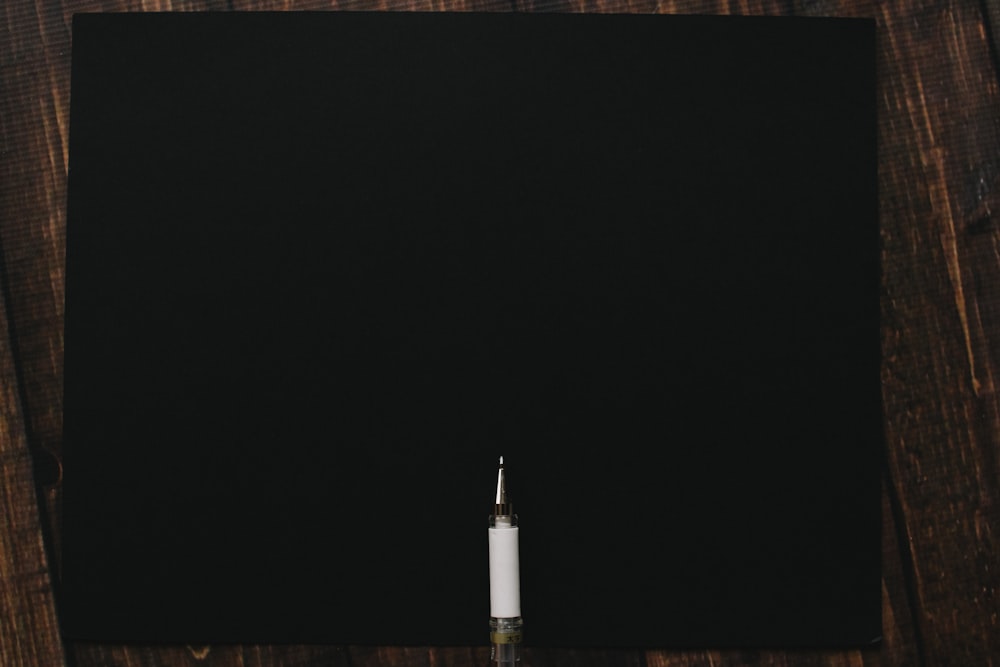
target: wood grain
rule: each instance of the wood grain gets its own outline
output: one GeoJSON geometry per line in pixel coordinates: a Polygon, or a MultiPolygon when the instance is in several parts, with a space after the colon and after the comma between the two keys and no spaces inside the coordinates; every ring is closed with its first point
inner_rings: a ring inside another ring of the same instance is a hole
{"type": "Polygon", "coordinates": [[[14,360],[9,342],[5,300],[0,291],[0,379],[0,456],[0,584],[0,664],[9,667],[28,667],[63,664],[63,649],[60,643],[51,581],[37,509],[36,495],[17,385],[10,380],[15,377],[14,360]]]}
{"type": "MultiPolygon", "coordinates": [[[[9,0],[0,11],[0,275],[0,480],[4,495],[0,540],[0,665],[60,665],[65,661],[57,632],[48,554],[57,554],[62,365],[63,265],[69,100],[70,17],[76,11],[367,9],[402,10],[577,11],[743,14],[785,13],[875,17],[879,31],[878,66],[879,174],[883,282],[882,289],[883,392],[887,441],[883,519],[883,641],[880,649],[835,652],[729,651],[616,651],[530,650],[528,665],[884,665],[995,664],[1000,654],[997,539],[1000,528],[1000,403],[996,391],[1000,335],[1000,139],[997,135],[1000,110],[995,48],[987,15],[996,12],[996,2],[843,2],[815,0],[776,3],[717,0],[379,0],[372,2],[303,2],[288,0],[9,0]]],[[[488,649],[276,646],[127,646],[78,643],[65,648],[77,667],[121,665],[181,666],[352,665],[484,665],[488,649]]]]}
{"type": "Polygon", "coordinates": [[[998,278],[997,232],[991,213],[980,210],[998,185],[994,177],[999,149],[996,120],[1000,111],[996,74],[981,11],[975,4],[896,3],[879,6],[884,32],[880,101],[883,166],[880,177],[883,260],[883,381],[891,496],[898,510],[901,562],[913,600],[915,641],[921,664],[994,664],[998,651],[997,549],[1000,410],[996,389],[998,278]]]}

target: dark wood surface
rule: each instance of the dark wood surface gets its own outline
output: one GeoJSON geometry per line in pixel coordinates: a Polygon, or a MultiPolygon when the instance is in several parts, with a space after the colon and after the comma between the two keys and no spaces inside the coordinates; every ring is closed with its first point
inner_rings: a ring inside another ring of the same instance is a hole
{"type": "Polygon", "coordinates": [[[489,649],[277,646],[131,646],[61,642],[57,627],[63,290],[71,18],[78,11],[308,9],[473,9],[497,11],[610,11],[678,13],[782,14],[873,17],[878,27],[879,190],[883,274],[881,295],[886,449],[883,492],[883,639],[879,647],[852,651],[618,651],[528,650],[529,665],[644,665],[660,667],[691,665],[989,665],[1000,663],[1000,492],[1000,401],[997,394],[1000,366],[1000,212],[1000,88],[992,18],[1000,15],[995,2],[704,1],[608,0],[449,0],[324,3],[275,0],[8,0],[0,9],[0,454],[0,664],[15,666],[201,665],[261,667],[271,665],[484,665],[489,649]]]}

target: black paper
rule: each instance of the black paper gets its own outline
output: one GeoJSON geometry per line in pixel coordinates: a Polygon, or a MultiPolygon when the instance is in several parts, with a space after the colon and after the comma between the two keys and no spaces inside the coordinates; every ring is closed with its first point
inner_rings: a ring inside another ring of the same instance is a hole
{"type": "Polygon", "coordinates": [[[532,646],[724,647],[861,646],[880,635],[880,406],[873,22],[853,20],[631,16],[627,15],[339,13],[77,15],[74,32],[66,275],[64,569],[59,608],[68,637],[110,641],[210,641],[461,645],[486,643],[489,608],[486,531],[498,456],[504,455],[520,525],[524,640],[532,646]]]}

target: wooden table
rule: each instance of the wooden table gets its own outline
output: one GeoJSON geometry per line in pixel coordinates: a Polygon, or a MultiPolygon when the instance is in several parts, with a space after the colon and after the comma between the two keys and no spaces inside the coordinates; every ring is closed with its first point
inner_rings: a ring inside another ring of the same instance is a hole
{"type": "Polygon", "coordinates": [[[883,479],[883,640],[880,647],[850,651],[622,651],[528,650],[528,665],[935,665],[1000,665],[1000,437],[1000,227],[1000,134],[997,40],[1000,36],[1000,4],[986,0],[853,2],[830,0],[719,0],[384,0],[324,3],[313,0],[8,0],[0,11],[0,451],[0,664],[9,666],[208,665],[224,666],[313,665],[485,665],[488,648],[424,648],[285,646],[153,646],[64,643],[58,633],[58,598],[63,318],[71,15],[79,11],[369,9],[775,14],[873,17],[878,27],[879,204],[883,268],[881,296],[882,377],[887,447],[883,479]]]}

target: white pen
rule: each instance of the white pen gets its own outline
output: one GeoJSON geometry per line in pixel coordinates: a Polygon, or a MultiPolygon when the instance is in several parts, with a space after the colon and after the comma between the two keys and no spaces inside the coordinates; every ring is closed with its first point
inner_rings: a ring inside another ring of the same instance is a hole
{"type": "Polygon", "coordinates": [[[522,624],[520,601],[519,557],[517,516],[513,511],[513,506],[506,490],[505,472],[501,455],[499,463],[494,511],[489,517],[489,548],[490,594],[491,665],[513,665],[521,662],[522,624]]]}

